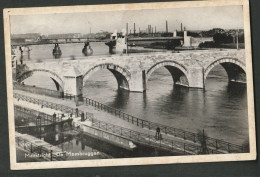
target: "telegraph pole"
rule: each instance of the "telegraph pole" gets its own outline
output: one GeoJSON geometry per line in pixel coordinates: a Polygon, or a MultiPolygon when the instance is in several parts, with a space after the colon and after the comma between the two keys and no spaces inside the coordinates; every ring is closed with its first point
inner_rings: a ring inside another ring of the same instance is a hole
{"type": "Polygon", "coordinates": [[[134,24],[134,37],[136,33],[135,24],[134,22],[134,24]]]}
{"type": "Polygon", "coordinates": [[[168,33],[168,23],[166,19],[166,33],[168,33]]]}
{"type": "Polygon", "coordinates": [[[237,46],[237,50],[239,50],[238,35],[238,30],[237,28],[236,34],[236,38],[237,46]]]}
{"type": "Polygon", "coordinates": [[[125,38],[126,42],[126,54],[128,54],[128,23],[126,23],[126,34],[125,38]]]}

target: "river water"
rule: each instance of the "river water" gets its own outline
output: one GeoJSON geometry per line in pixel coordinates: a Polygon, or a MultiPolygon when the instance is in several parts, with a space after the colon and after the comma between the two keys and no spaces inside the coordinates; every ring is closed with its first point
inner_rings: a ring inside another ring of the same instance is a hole
{"type": "MultiPolygon", "coordinates": [[[[206,81],[206,89],[196,89],[180,87],[174,87],[171,75],[165,68],[161,68],[155,71],[150,78],[147,85],[147,91],[144,93],[138,93],[118,90],[116,80],[111,72],[107,70],[99,70],[88,79],[83,90],[85,96],[101,102],[105,104],[124,111],[125,112],[143,119],[178,128],[193,132],[205,130],[206,134],[211,137],[223,140],[240,145],[248,143],[248,126],[246,85],[242,84],[232,84],[228,83],[227,75],[224,69],[220,66],[216,66],[209,74],[206,81]]],[[[52,53],[53,45],[39,45],[37,46],[31,46],[30,60],[43,60],[53,58],[52,53]]],[[[25,80],[25,84],[52,89],[56,88],[51,79],[39,74],[36,74],[25,80]]],[[[83,56],[81,52],[84,44],[65,44],[60,46],[62,51],[62,57],[76,57],[83,56]]],[[[108,55],[108,47],[101,43],[90,43],[95,55],[108,55]]]]}

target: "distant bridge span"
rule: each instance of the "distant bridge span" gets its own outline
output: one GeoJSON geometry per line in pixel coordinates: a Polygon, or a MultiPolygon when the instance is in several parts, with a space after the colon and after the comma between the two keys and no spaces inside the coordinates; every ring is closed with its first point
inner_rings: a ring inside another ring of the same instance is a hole
{"type": "Polygon", "coordinates": [[[58,90],[62,90],[66,93],[76,95],[81,95],[83,86],[87,79],[93,74],[102,69],[109,69],[115,77],[118,83],[118,87],[131,91],[142,92],[146,90],[146,85],[152,73],[159,68],[164,67],[171,73],[174,83],[175,84],[195,88],[204,88],[207,75],[215,66],[221,64],[226,71],[229,79],[229,81],[246,83],[246,79],[245,50],[231,50],[186,51],[178,53],[167,52],[161,53],[149,53],[123,55],[101,56],[82,57],[74,60],[67,58],[46,60],[39,62],[26,61],[24,65],[17,66],[19,73],[17,76],[18,83],[29,77],[35,72],[45,72],[55,83],[58,90]]]}

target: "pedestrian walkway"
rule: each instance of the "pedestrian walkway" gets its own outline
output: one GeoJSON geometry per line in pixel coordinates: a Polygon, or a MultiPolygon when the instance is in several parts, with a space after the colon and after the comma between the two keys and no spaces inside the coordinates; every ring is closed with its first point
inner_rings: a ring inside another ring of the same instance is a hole
{"type": "MultiPolygon", "coordinates": [[[[125,148],[130,149],[134,148],[135,146],[130,140],[161,149],[169,150],[175,154],[198,154],[200,147],[195,145],[192,145],[188,143],[183,143],[167,139],[161,139],[159,140],[154,138],[154,136],[142,133],[108,123],[89,117],[82,121],[81,117],[78,117],[74,115],[72,120],[73,120],[74,127],[79,128],[85,132],[96,136],[94,137],[99,137],[106,138],[102,140],[108,141],[114,144],[118,144],[121,147],[123,144],[125,148]]],[[[47,109],[40,109],[46,106],[52,106],[48,107],[47,111],[52,112],[56,111],[57,104],[51,103],[30,97],[29,96],[19,95],[16,92],[15,97],[16,101],[15,102],[19,104],[23,103],[26,110],[27,109],[32,109],[27,106],[31,106],[36,110],[43,111],[47,109]]],[[[214,150],[210,153],[216,153],[214,150]]],[[[58,106],[60,108],[62,106],[58,106]]],[[[19,105],[14,105],[17,106],[19,105]]],[[[38,112],[41,113],[43,112],[38,112]]]]}
{"type": "MultiPolygon", "coordinates": [[[[45,100],[54,104],[62,105],[67,107],[68,110],[75,110],[76,108],[80,111],[86,112],[89,114],[94,115],[94,118],[104,122],[118,126],[138,132],[151,136],[155,138],[156,133],[156,129],[148,129],[147,127],[137,126],[131,122],[127,122],[127,120],[120,118],[120,116],[112,114],[101,109],[92,105],[88,104],[84,104],[77,106],[73,100],[67,99],[56,98],[42,95],[39,95],[19,90],[14,90],[14,94],[15,93],[23,95],[28,96],[35,99],[45,100]]],[[[227,142],[220,140],[209,138],[207,137],[206,141],[208,141],[208,148],[212,151],[220,153],[222,153],[243,152],[243,147],[231,144],[227,142]]],[[[200,141],[197,140],[197,138],[195,142],[195,137],[194,135],[194,140],[193,142],[193,138],[189,137],[189,139],[185,139],[185,131],[183,136],[177,136],[173,133],[164,133],[167,131],[161,131],[162,138],[170,140],[179,142],[184,144],[188,144],[196,146],[201,146],[200,141]]],[[[175,132],[175,128],[171,128],[174,129],[175,132]]]]}
{"type": "MultiPolygon", "coordinates": [[[[14,93],[16,93],[32,97],[38,99],[42,100],[46,100],[53,103],[59,104],[70,107],[75,109],[77,108],[82,111],[94,114],[94,118],[114,125],[133,130],[133,131],[137,131],[141,133],[147,134],[155,137],[156,133],[156,131],[141,128],[123,120],[118,118],[118,117],[103,111],[97,109],[89,105],[82,105],[76,106],[75,102],[73,101],[68,100],[64,100],[57,98],[40,95],[35,94],[19,90],[14,90],[14,93]]],[[[188,142],[184,140],[173,136],[162,133],[162,138],[165,138],[181,142],[186,143],[188,142]]],[[[53,114],[54,112],[53,110],[48,113],[53,114]]],[[[199,145],[201,145],[197,143],[193,144],[199,145]]],[[[44,109],[48,109],[46,108],[41,108],[44,109]]],[[[58,111],[55,112],[58,113],[58,111]]]]}

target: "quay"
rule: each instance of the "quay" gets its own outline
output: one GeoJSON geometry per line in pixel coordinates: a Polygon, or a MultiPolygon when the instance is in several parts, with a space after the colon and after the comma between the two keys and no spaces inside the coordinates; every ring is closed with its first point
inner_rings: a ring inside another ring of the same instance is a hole
{"type": "MultiPolygon", "coordinates": [[[[85,99],[83,103],[77,107],[75,105],[74,100],[69,100],[68,96],[66,101],[66,99],[61,99],[39,95],[34,94],[26,92],[19,90],[15,90],[15,98],[25,99],[29,102],[36,104],[47,106],[51,106],[53,109],[60,110],[64,112],[71,112],[75,113],[76,107],[78,110],[90,113],[90,115],[95,115],[95,119],[93,119],[93,116],[86,116],[92,121],[92,125],[96,125],[96,127],[102,128],[102,130],[110,124],[115,127],[120,127],[118,133],[119,134],[123,134],[119,131],[122,129],[128,129],[128,132],[134,131],[143,134],[148,135],[148,142],[152,139],[154,139],[155,131],[156,127],[160,127],[162,131],[163,139],[173,141],[179,142],[183,145],[184,144],[190,144],[198,149],[200,146],[200,139],[201,137],[197,134],[181,130],[176,128],[165,126],[147,121],[142,120],[126,114],[121,111],[108,107],[102,104],[89,99],[85,99]],[[97,119],[99,123],[94,124],[97,119]],[[48,100],[48,102],[42,100],[48,100]],[[54,104],[58,102],[60,104],[54,104]]],[[[245,152],[243,146],[236,145],[225,141],[207,137],[206,139],[208,147],[212,152],[217,153],[238,153],[245,152]]],[[[128,138],[131,137],[131,135],[128,135],[128,138]]],[[[73,99],[73,97],[70,98],[73,99]]]]}
{"type": "MultiPolygon", "coordinates": [[[[139,144],[146,145],[169,151],[179,155],[184,154],[196,154],[200,150],[200,146],[192,145],[188,143],[184,143],[164,138],[161,140],[156,140],[153,135],[137,132],[139,131],[134,131],[130,129],[122,127],[93,118],[92,113],[87,113],[87,118],[83,122],[81,116],[76,116],[77,112],[73,112],[74,116],[73,117],[73,124],[76,129],[80,129],[84,133],[86,133],[91,136],[95,136],[103,140],[116,145],[128,149],[132,149],[136,147],[132,142],[139,144]],[[92,116],[88,116],[89,114],[92,116]]],[[[37,111],[42,106],[41,104],[37,105],[23,100],[24,97],[20,97],[17,103],[26,107],[34,107],[37,111]]],[[[56,111],[55,106],[52,112],[56,111]]],[[[213,149],[212,153],[216,153],[213,149]]],[[[79,115],[82,114],[79,110],[79,115]]],[[[28,109],[30,108],[25,108],[28,109]]]]}

